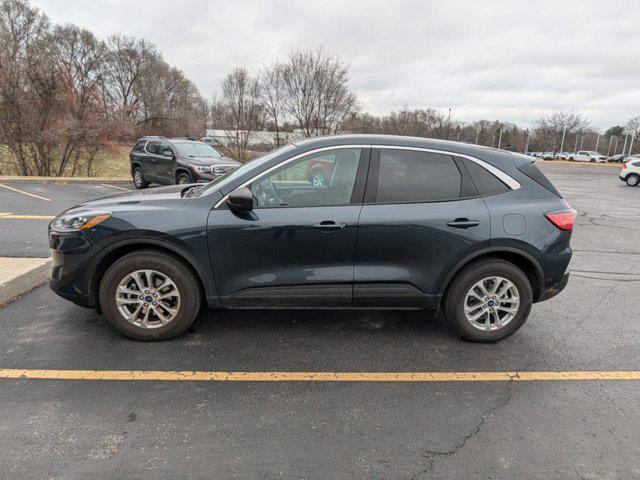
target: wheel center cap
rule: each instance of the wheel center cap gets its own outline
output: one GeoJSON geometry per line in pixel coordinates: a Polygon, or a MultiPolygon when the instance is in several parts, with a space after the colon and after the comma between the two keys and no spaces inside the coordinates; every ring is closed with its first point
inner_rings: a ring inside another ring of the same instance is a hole
{"type": "Polygon", "coordinates": [[[494,307],[496,303],[494,300],[489,300],[487,303],[488,306],[490,307],[494,307]]]}
{"type": "Polygon", "coordinates": [[[147,295],[146,297],[145,295],[145,302],[149,303],[153,301],[153,297],[151,295],[147,295]]]}

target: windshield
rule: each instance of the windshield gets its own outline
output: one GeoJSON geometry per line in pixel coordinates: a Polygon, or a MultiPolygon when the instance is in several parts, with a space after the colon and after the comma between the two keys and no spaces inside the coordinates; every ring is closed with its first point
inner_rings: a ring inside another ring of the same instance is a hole
{"type": "Polygon", "coordinates": [[[176,149],[181,156],[196,157],[204,157],[219,158],[223,156],[210,146],[204,143],[198,142],[174,142],[173,144],[176,149]]]}
{"type": "Polygon", "coordinates": [[[244,164],[238,168],[218,178],[203,186],[197,193],[198,196],[208,192],[219,189],[236,179],[268,162],[275,157],[286,151],[297,148],[294,144],[289,144],[272,151],[265,155],[254,160],[244,164]]]}

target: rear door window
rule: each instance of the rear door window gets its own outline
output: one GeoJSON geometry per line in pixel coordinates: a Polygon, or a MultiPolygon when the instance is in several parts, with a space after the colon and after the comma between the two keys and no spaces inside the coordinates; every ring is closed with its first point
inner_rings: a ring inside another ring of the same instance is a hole
{"type": "Polygon", "coordinates": [[[485,196],[495,195],[509,191],[509,187],[493,174],[475,162],[465,158],[463,158],[463,163],[469,172],[480,195],[485,196]]]}
{"type": "Polygon", "coordinates": [[[421,151],[386,149],[381,149],[380,154],[376,201],[378,203],[395,203],[428,202],[452,200],[457,200],[461,198],[462,176],[455,162],[451,156],[421,151]]]}
{"type": "Polygon", "coordinates": [[[146,150],[148,153],[155,154],[159,154],[159,150],[160,142],[158,141],[149,141],[146,146],[146,150]]]}

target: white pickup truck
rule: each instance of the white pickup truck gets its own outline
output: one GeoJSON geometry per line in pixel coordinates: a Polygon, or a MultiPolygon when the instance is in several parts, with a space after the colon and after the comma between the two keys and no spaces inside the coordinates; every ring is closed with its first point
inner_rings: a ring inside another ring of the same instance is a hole
{"type": "Polygon", "coordinates": [[[607,157],[599,152],[591,151],[579,151],[575,153],[568,154],[568,160],[571,161],[595,162],[602,163],[607,163],[607,157]]]}

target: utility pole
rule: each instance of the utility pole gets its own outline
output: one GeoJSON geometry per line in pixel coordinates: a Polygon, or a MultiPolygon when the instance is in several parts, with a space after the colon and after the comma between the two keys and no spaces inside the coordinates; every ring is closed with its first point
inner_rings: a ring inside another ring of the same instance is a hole
{"type": "Polygon", "coordinates": [[[610,136],[610,139],[607,152],[607,156],[610,156],[610,152],[611,146],[613,140],[613,136],[610,136]]]}
{"type": "Polygon", "coordinates": [[[448,113],[448,117],[447,128],[446,139],[448,140],[449,138],[451,122],[451,109],[449,106],[448,113]]]}
{"type": "Polygon", "coordinates": [[[577,132],[576,135],[576,136],[574,148],[574,153],[578,152],[577,151],[578,139],[579,136],[577,132]]]}
{"type": "Polygon", "coordinates": [[[624,155],[626,152],[626,148],[628,140],[628,134],[626,134],[625,137],[625,141],[623,147],[622,154],[624,155]]]}
{"type": "Polygon", "coordinates": [[[524,155],[528,154],[529,137],[528,134],[525,138],[524,155]]]}
{"type": "Polygon", "coordinates": [[[619,137],[620,136],[616,135],[616,139],[614,149],[614,155],[616,154],[617,150],[618,143],[619,139],[619,137]]]}
{"type": "Polygon", "coordinates": [[[566,131],[567,127],[565,126],[563,129],[561,144],[560,151],[562,153],[564,153],[564,146],[566,131]]]}
{"type": "Polygon", "coordinates": [[[635,138],[633,134],[632,133],[631,137],[629,149],[629,155],[633,154],[632,153],[632,150],[634,139],[635,138]]]}
{"type": "Polygon", "coordinates": [[[480,130],[479,128],[478,128],[476,136],[476,140],[475,143],[477,146],[479,142],[480,130]]]}
{"type": "Polygon", "coordinates": [[[503,133],[503,129],[501,127],[499,134],[499,139],[497,148],[500,149],[501,147],[501,141],[503,133]]]}
{"type": "Polygon", "coordinates": [[[598,150],[599,142],[600,138],[600,134],[598,134],[597,137],[595,149],[596,153],[598,150]]]}
{"type": "Polygon", "coordinates": [[[584,138],[584,134],[581,138],[580,149],[581,151],[583,148],[584,138]]]}

